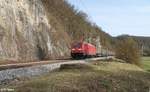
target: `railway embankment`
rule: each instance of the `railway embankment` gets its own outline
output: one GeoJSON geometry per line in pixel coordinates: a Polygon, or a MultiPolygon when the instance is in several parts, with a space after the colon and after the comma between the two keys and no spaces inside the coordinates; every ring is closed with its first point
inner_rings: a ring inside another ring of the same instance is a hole
{"type": "Polygon", "coordinates": [[[0,85],[7,84],[12,81],[15,80],[23,78],[31,78],[37,76],[43,75],[53,71],[54,70],[59,69],[61,65],[68,64],[75,64],[79,63],[81,64],[85,63],[84,64],[91,61],[104,60],[110,59],[113,57],[100,57],[96,58],[92,58],[80,60],[56,60],[55,62],[53,61],[34,62],[28,63],[12,64],[4,65],[0,65],[0,69],[2,66],[4,69],[0,71],[0,85]]]}
{"type": "Polygon", "coordinates": [[[22,80],[24,81],[20,82],[13,83],[2,88],[10,88],[14,90],[16,92],[149,92],[150,82],[150,73],[147,72],[137,66],[131,64],[116,62],[108,62],[96,61],[94,62],[90,62],[87,64],[65,64],[60,67],[60,69],[54,72],[44,75],[37,77],[32,78],[27,80],[22,80]]]}
{"type": "Polygon", "coordinates": [[[59,69],[62,64],[70,64],[81,63],[85,63],[85,61],[81,60],[77,60],[79,61],[62,62],[50,64],[41,65],[43,64],[39,65],[37,65],[33,66],[35,65],[32,66],[20,68],[12,69],[1,70],[0,73],[0,85],[7,84],[12,81],[15,80],[22,78],[29,78],[42,75],[50,72],[54,70],[59,69]]]}

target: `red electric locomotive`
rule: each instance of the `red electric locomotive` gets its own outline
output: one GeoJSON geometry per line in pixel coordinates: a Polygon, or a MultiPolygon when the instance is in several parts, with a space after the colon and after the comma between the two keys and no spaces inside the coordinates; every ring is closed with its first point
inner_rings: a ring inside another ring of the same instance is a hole
{"type": "Polygon", "coordinates": [[[80,43],[75,43],[73,46],[72,44],[71,53],[72,58],[83,58],[87,57],[96,56],[96,47],[93,45],[88,43],[82,42],[78,42],[80,43]]]}

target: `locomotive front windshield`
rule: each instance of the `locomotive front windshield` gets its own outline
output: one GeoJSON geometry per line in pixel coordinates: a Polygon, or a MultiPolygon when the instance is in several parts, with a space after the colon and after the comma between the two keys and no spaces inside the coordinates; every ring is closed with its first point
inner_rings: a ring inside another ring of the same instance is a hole
{"type": "Polygon", "coordinates": [[[81,48],[82,44],[80,43],[78,43],[74,45],[74,48],[81,48]]]}

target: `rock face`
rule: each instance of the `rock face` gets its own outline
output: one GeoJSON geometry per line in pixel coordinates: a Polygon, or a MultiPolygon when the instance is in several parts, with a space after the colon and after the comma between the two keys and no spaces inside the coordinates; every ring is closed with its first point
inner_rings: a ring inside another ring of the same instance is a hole
{"type": "MultiPolygon", "coordinates": [[[[69,56],[70,52],[69,49],[71,41],[70,39],[70,35],[65,31],[65,27],[64,27],[57,29],[58,28],[52,26],[51,22],[54,20],[52,20],[48,19],[51,18],[48,16],[52,13],[46,9],[44,3],[48,0],[0,0],[0,60],[4,60],[8,59],[18,61],[34,61],[46,59],[62,58],[63,57],[69,56]]],[[[58,27],[59,23],[56,22],[58,27]]],[[[54,16],[51,17],[55,17],[55,14],[54,16]]],[[[53,23],[55,26],[54,21],[53,23]]],[[[58,1],[60,0],[55,0],[58,1]]]]}
{"type": "Polygon", "coordinates": [[[59,34],[58,30],[55,30],[48,21],[47,15],[45,10],[42,4],[41,0],[0,0],[0,58],[5,59],[9,59],[25,61],[30,61],[43,59],[48,58],[54,58],[67,55],[69,51],[68,50],[69,42],[64,42],[66,38],[68,40],[67,35],[65,38],[61,39],[54,40],[52,41],[55,35],[52,34],[59,34]]]}

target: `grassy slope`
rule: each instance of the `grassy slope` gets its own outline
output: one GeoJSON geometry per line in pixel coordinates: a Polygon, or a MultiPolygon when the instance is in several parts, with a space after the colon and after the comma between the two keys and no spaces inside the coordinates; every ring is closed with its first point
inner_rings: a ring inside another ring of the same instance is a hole
{"type": "Polygon", "coordinates": [[[119,63],[115,62],[105,63],[106,62],[100,63],[96,63],[98,62],[87,65],[74,65],[70,67],[66,66],[62,67],[63,68],[58,71],[38,78],[32,78],[34,79],[21,83],[17,84],[17,85],[18,86],[14,87],[17,92],[148,92],[148,91],[150,84],[150,73],[144,71],[136,66],[128,64],[119,63]]]}
{"type": "Polygon", "coordinates": [[[150,71],[150,57],[143,57],[142,60],[143,66],[145,70],[150,71]]]}

